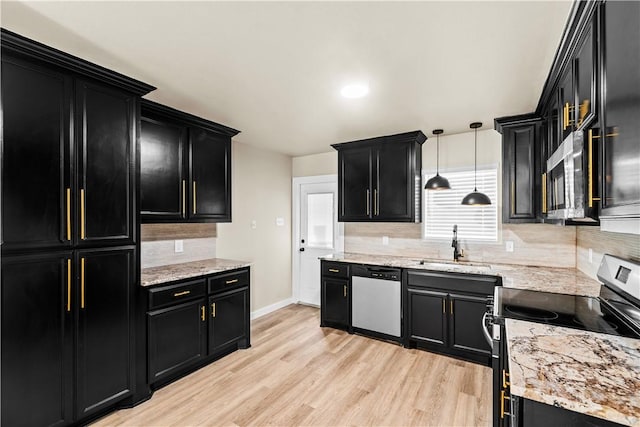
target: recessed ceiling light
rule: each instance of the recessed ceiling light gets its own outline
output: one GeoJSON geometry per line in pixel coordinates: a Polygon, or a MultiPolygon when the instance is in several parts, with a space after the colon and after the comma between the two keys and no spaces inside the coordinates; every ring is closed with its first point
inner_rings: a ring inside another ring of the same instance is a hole
{"type": "Polygon", "coordinates": [[[369,89],[368,84],[364,83],[355,83],[344,86],[341,90],[341,95],[346,98],[360,98],[365,96],[369,93],[369,89]]]}

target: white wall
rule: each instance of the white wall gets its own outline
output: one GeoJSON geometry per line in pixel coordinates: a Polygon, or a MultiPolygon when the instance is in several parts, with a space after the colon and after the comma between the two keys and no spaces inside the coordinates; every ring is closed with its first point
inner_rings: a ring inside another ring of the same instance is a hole
{"type": "Polygon", "coordinates": [[[295,157],[292,160],[292,173],[294,177],[325,175],[337,174],[337,151],[332,149],[331,152],[295,157]]]}
{"type": "Polygon", "coordinates": [[[232,223],[220,223],[217,228],[216,257],[243,260],[251,262],[251,311],[254,312],[268,306],[290,299],[292,294],[291,283],[291,173],[292,157],[240,143],[233,143],[232,162],[232,223]],[[284,219],[284,226],[277,226],[275,220],[279,217],[284,219]],[[251,224],[255,219],[257,228],[252,229],[251,224]]]}

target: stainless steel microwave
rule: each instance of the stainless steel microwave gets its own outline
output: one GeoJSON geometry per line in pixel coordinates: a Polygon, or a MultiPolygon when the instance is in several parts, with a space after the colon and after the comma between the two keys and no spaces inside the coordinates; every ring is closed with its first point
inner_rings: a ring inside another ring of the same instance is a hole
{"type": "Polygon", "coordinates": [[[558,148],[547,160],[546,193],[547,219],[566,219],[589,222],[597,221],[596,216],[597,211],[594,207],[593,201],[598,199],[593,197],[593,177],[595,173],[593,169],[594,161],[594,156],[596,152],[591,145],[592,139],[585,148],[584,139],[584,132],[576,131],[568,135],[558,148]]]}

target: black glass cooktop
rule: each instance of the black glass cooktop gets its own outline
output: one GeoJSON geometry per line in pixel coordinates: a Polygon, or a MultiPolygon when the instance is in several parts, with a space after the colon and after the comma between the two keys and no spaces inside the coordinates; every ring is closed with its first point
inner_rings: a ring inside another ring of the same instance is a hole
{"type": "Polygon", "coordinates": [[[636,307],[622,301],[603,299],[591,297],[559,294],[509,288],[497,288],[494,313],[499,318],[509,318],[590,331],[635,338],[640,338],[640,332],[633,323],[633,315],[640,315],[636,307]],[[625,314],[623,310],[627,310],[630,314],[625,314]],[[616,304],[622,306],[617,308],[616,304]]]}

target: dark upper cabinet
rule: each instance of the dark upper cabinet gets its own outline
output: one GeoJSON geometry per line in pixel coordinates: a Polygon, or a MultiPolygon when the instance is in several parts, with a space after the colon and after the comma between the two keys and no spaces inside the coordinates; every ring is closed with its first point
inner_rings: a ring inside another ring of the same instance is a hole
{"type": "Polygon", "coordinates": [[[248,287],[238,289],[209,297],[209,345],[209,355],[223,350],[230,345],[234,345],[240,341],[246,342],[249,323],[249,296],[248,287]]]}
{"type": "MultiPolygon", "coordinates": [[[[602,8],[602,39],[603,99],[602,118],[603,126],[600,130],[602,144],[603,166],[602,216],[608,219],[616,220],[626,217],[640,217],[640,32],[640,3],[607,1],[602,8]]],[[[611,230],[615,231],[615,222],[603,224],[603,228],[613,226],[611,230]]]]}
{"type": "Polygon", "coordinates": [[[1,290],[2,294],[1,323],[1,348],[2,392],[1,424],[5,426],[58,426],[69,424],[73,418],[73,358],[72,353],[73,323],[71,287],[74,283],[75,268],[72,264],[71,251],[57,254],[2,258],[1,290]]]}
{"type": "Polygon", "coordinates": [[[541,193],[544,179],[542,172],[543,168],[540,156],[540,120],[532,114],[495,119],[496,129],[502,133],[502,152],[503,174],[502,185],[503,189],[502,222],[509,223],[536,222],[542,209],[541,193]]]}
{"type": "Polygon", "coordinates": [[[79,205],[77,216],[79,242],[84,246],[108,243],[117,243],[126,244],[134,242],[135,201],[134,196],[136,187],[135,168],[135,143],[136,139],[137,101],[134,95],[100,85],[79,80],[76,85],[77,134],[78,138],[77,150],[79,205]]]}
{"type": "Polygon", "coordinates": [[[185,158],[188,130],[186,126],[143,117],[141,121],[141,138],[140,197],[141,215],[152,222],[154,218],[165,220],[179,220],[186,219],[187,213],[187,180],[185,158]]]}
{"type": "Polygon", "coordinates": [[[152,87],[34,42],[2,29],[2,107],[3,111],[2,168],[2,252],[6,254],[35,249],[44,250],[76,246],[135,244],[136,143],[138,132],[138,109],[139,95],[148,92],[152,87]]]}
{"type": "Polygon", "coordinates": [[[575,97],[573,71],[573,64],[569,63],[560,78],[558,89],[558,101],[562,114],[560,120],[560,143],[573,131],[576,122],[575,117],[575,97]]]}
{"type": "Polygon", "coordinates": [[[231,139],[238,131],[147,100],[142,100],[141,151],[141,182],[140,187],[141,199],[140,206],[142,222],[150,223],[159,222],[231,222],[231,139]]]}
{"type": "Polygon", "coordinates": [[[230,138],[202,129],[192,128],[190,132],[189,155],[191,194],[190,203],[191,211],[189,215],[190,219],[201,220],[212,220],[222,222],[231,221],[231,143],[230,138]]]}
{"type": "Polygon", "coordinates": [[[58,71],[3,55],[2,60],[3,151],[2,158],[2,251],[15,249],[67,247],[71,245],[71,231],[67,229],[67,216],[72,214],[71,198],[72,174],[70,158],[72,147],[70,136],[70,109],[72,102],[72,81],[70,77],[58,71]]]}
{"type": "Polygon", "coordinates": [[[79,279],[78,301],[75,305],[77,315],[76,382],[78,419],[99,411],[130,395],[132,391],[133,342],[130,332],[133,312],[132,298],[136,282],[135,275],[136,251],[132,248],[108,248],[76,251],[76,262],[79,279]]]}
{"type": "Polygon", "coordinates": [[[403,222],[421,222],[421,169],[422,165],[421,146],[426,138],[420,130],[406,133],[332,145],[338,152],[338,220],[343,222],[358,221],[403,222]]]}
{"type": "Polygon", "coordinates": [[[597,45],[594,40],[597,40],[597,13],[593,17],[587,24],[578,45],[573,63],[574,67],[574,79],[576,95],[575,117],[575,128],[580,129],[590,125],[596,116],[598,106],[597,99],[597,88],[596,69],[597,45]]]}

